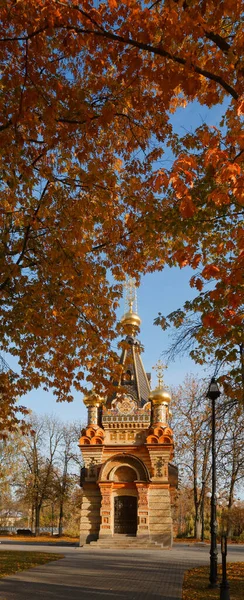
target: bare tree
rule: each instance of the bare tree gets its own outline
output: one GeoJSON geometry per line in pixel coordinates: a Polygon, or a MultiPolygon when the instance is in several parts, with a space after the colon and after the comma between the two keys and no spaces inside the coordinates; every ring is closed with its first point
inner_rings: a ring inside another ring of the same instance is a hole
{"type": "Polygon", "coordinates": [[[22,513],[24,524],[28,512],[28,525],[36,536],[40,533],[40,523],[54,527],[54,517],[58,514],[58,527],[59,535],[62,535],[64,518],[70,513],[70,499],[79,486],[82,458],[78,446],[81,428],[78,422],[64,424],[54,416],[39,416],[32,414],[28,421],[27,434],[20,431],[15,431],[5,439],[0,441],[0,508],[2,515],[6,514],[7,519],[9,510],[22,513]]]}
{"type": "Polygon", "coordinates": [[[44,500],[51,497],[54,473],[54,466],[58,447],[61,441],[62,433],[61,423],[54,417],[39,417],[33,414],[30,419],[30,424],[31,428],[29,433],[25,438],[25,442],[22,454],[24,461],[23,467],[19,479],[19,487],[20,495],[28,501],[31,505],[32,518],[31,520],[35,535],[39,535],[40,527],[40,513],[44,500]]]}
{"type": "MultiPolygon", "coordinates": [[[[182,483],[188,493],[191,488],[194,508],[194,535],[199,539],[201,527],[204,528],[203,517],[203,508],[206,491],[210,490],[211,460],[211,407],[206,397],[208,383],[203,380],[197,380],[188,375],[181,386],[173,390],[172,396],[173,416],[172,426],[174,430],[176,450],[176,460],[179,464],[182,483]]],[[[243,411],[239,404],[222,394],[219,402],[216,407],[216,441],[217,491],[221,496],[225,496],[229,513],[232,508],[236,490],[243,480],[244,474],[244,451],[243,447],[244,419],[243,411]]]]}
{"type": "Polygon", "coordinates": [[[244,476],[244,446],[243,442],[244,436],[244,414],[241,406],[226,403],[226,406],[222,409],[223,415],[222,421],[225,432],[225,442],[220,449],[219,458],[219,477],[226,502],[227,514],[227,534],[230,535],[231,531],[231,512],[235,498],[235,492],[242,487],[244,476]]]}
{"type": "Polygon", "coordinates": [[[77,466],[79,467],[78,471],[79,473],[82,462],[81,454],[78,450],[78,441],[80,434],[81,428],[78,423],[70,423],[72,424],[62,426],[61,436],[58,453],[58,458],[54,472],[55,477],[54,488],[54,492],[59,508],[58,531],[59,536],[62,536],[63,530],[64,506],[70,492],[79,481],[79,476],[77,473],[77,466]],[[75,466],[75,473],[72,471],[75,466]]]}
{"type": "MultiPolygon", "coordinates": [[[[206,490],[210,480],[211,468],[210,452],[211,448],[211,408],[206,397],[206,382],[197,380],[193,376],[187,375],[182,385],[173,390],[172,396],[173,400],[173,420],[172,424],[175,436],[176,454],[176,460],[179,464],[182,481],[188,490],[191,486],[194,506],[194,536],[200,539],[202,523],[202,509],[206,490]]],[[[220,419],[218,419],[218,451],[224,440],[220,419]]]]}

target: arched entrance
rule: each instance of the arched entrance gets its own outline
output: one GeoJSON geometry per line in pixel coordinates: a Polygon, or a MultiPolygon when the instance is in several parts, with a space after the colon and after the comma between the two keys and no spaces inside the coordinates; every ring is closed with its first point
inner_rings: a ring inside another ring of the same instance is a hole
{"type": "MultiPolygon", "coordinates": [[[[137,528],[137,502],[136,487],[134,490],[134,494],[127,495],[125,492],[114,497],[114,534],[136,534],[137,528]]],[[[114,484],[118,483],[127,485],[134,483],[138,476],[136,470],[132,467],[128,465],[122,465],[117,467],[113,471],[113,480],[114,484]]],[[[131,492],[134,488],[130,488],[131,492]]]]}
{"type": "Polygon", "coordinates": [[[137,531],[137,497],[133,496],[128,496],[124,495],[114,497],[114,534],[120,534],[135,535],[137,531]]]}
{"type": "Polygon", "coordinates": [[[148,535],[148,485],[149,477],[146,465],[137,457],[124,453],[122,454],[115,454],[104,463],[101,469],[99,479],[99,485],[101,493],[101,523],[99,533],[100,538],[119,534],[128,535],[148,535]]]}

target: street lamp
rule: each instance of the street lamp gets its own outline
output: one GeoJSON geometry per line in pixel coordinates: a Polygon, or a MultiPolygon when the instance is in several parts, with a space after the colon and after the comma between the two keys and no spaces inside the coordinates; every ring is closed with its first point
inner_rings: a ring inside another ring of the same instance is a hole
{"type": "Polygon", "coordinates": [[[201,513],[202,521],[201,540],[203,543],[204,541],[204,510],[205,492],[205,480],[202,480],[202,509],[201,513]]]}
{"type": "Polygon", "coordinates": [[[216,494],[216,454],[215,435],[216,431],[215,420],[215,402],[220,395],[220,393],[216,379],[212,377],[207,394],[207,398],[211,399],[212,405],[211,423],[212,435],[212,484],[211,507],[211,519],[210,523],[211,535],[210,558],[210,575],[209,579],[211,588],[217,587],[217,559],[218,555],[217,546],[217,533],[216,494]]]}

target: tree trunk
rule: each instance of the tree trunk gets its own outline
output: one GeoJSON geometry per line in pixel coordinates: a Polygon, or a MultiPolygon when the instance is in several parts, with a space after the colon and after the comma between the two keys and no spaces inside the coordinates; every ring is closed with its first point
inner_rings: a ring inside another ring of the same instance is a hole
{"type": "Polygon", "coordinates": [[[228,508],[227,519],[227,536],[230,537],[232,536],[232,524],[231,511],[234,500],[234,490],[236,482],[238,471],[238,467],[236,464],[236,454],[235,439],[234,442],[233,446],[232,465],[232,469],[230,486],[229,493],[228,503],[227,510],[228,508]]]}
{"type": "Polygon", "coordinates": [[[242,390],[242,402],[244,402],[244,345],[242,342],[240,345],[240,356],[241,372],[242,390]]]}
{"type": "Polygon", "coordinates": [[[198,468],[197,445],[197,441],[196,432],[194,432],[194,436],[193,457],[193,488],[194,506],[195,510],[194,527],[194,537],[198,539],[200,539],[201,535],[201,524],[199,512],[198,489],[197,476],[198,472],[198,468]]]}
{"type": "Polygon", "coordinates": [[[231,487],[230,490],[228,503],[227,510],[227,529],[226,534],[227,532],[227,537],[232,537],[232,526],[231,511],[233,503],[234,497],[234,484],[232,479],[231,483],[231,487]]]}
{"type": "Polygon", "coordinates": [[[35,536],[39,536],[40,532],[40,513],[41,507],[40,505],[36,505],[35,512],[35,536]]]}
{"type": "Polygon", "coordinates": [[[61,498],[60,503],[59,518],[58,529],[58,533],[59,537],[61,537],[63,533],[63,498],[61,498]]]}
{"type": "Polygon", "coordinates": [[[35,506],[33,501],[32,500],[31,511],[31,530],[33,534],[35,530],[35,506]]]}
{"type": "Polygon", "coordinates": [[[201,537],[201,518],[199,514],[197,513],[195,517],[194,530],[194,536],[196,539],[200,539],[201,537]]]}

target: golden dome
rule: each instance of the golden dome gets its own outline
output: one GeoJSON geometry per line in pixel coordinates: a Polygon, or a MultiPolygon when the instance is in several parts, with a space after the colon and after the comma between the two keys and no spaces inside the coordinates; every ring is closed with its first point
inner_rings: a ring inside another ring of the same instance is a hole
{"type": "Polygon", "coordinates": [[[85,396],[84,395],[83,401],[86,407],[93,406],[97,406],[97,407],[101,406],[104,402],[104,399],[93,392],[92,391],[85,396]]]}
{"type": "Polygon", "coordinates": [[[171,398],[170,394],[164,389],[159,387],[154,390],[151,391],[150,394],[149,398],[155,406],[156,405],[160,405],[164,403],[168,404],[171,402],[171,398]]]}
{"type": "Polygon", "coordinates": [[[138,314],[134,312],[130,311],[123,315],[121,319],[121,323],[124,328],[130,328],[140,330],[141,320],[138,314]]]}

